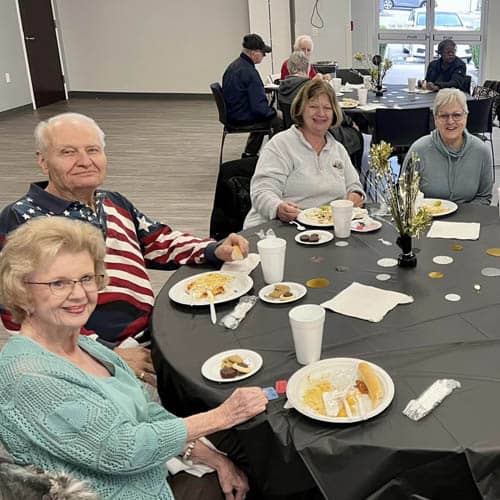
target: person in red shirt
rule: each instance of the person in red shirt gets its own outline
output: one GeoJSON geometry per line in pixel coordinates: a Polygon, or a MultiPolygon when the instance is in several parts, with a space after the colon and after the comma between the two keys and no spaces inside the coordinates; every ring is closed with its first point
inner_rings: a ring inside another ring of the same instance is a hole
{"type": "MultiPolygon", "coordinates": [[[[306,35],[301,35],[296,38],[293,49],[295,51],[302,51],[310,60],[310,56],[313,50],[313,42],[310,36],[306,35]]],[[[288,59],[283,62],[281,69],[281,80],[284,80],[289,74],[288,63],[288,59]]],[[[309,78],[313,78],[317,73],[313,66],[311,64],[309,67],[309,78]]]]}

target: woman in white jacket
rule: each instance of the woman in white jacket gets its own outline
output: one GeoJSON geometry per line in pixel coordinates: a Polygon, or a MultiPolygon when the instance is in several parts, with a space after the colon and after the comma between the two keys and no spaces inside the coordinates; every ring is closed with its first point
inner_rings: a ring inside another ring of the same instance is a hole
{"type": "Polygon", "coordinates": [[[346,198],[352,200],[355,206],[361,206],[365,196],[357,173],[345,148],[328,133],[328,128],[339,126],[343,118],[333,90],[329,83],[316,79],[304,85],[294,100],[291,107],[291,115],[295,125],[289,129],[274,136],[261,153],[251,184],[251,193],[252,207],[244,222],[244,228],[252,227],[272,219],[278,218],[286,223],[295,219],[301,210],[327,204],[332,200],[346,198]]]}

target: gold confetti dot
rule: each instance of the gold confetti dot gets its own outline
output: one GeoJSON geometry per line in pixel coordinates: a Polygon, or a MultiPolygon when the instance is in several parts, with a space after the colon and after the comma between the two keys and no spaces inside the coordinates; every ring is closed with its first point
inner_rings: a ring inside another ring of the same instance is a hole
{"type": "Polygon", "coordinates": [[[486,253],[491,256],[493,256],[500,257],[500,248],[490,248],[486,250],[486,253]]]}
{"type": "Polygon", "coordinates": [[[433,271],[428,273],[429,278],[434,279],[439,279],[444,277],[444,273],[440,272],[433,271]]]}
{"type": "Polygon", "coordinates": [[[324,288],[328,286],[329,286],[330,282],[328,279],[324,278],[315,278],[308,280],[306,283],[307,286],[311,288],[324,288]]]}
{"type": "Polygon", "coordinates": [[[451,248],[454,251],[462,251],[464,247],[463,246],[459,244],[454,244],[456,245],[452,245],[451,248]]]}

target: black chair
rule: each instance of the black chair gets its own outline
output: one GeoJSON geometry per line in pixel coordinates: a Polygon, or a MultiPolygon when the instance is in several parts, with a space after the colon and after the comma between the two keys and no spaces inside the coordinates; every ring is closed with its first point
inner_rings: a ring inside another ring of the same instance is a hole
{"type": "Polygon", "coordinates": [[[257,161],[257,157],[250,157],[227,162],[220,166],[216,187],[213,208],[210,221],[210,236],[217,240],[223,239],[232,232],[237,232],[241,230],[243,225],[244,220],[251,207],[250,190],[250,182],[255,170],[257,161]]]}
{"type": "Polygon", "coordinates": [[[210,88],[214,97],[217,107],[219,116],[219,120],[223,126],[223,132],[220,150],[219,165],[223,164],[222,163],[224,142],[227,134],[236,134],[249,133],[253,132],[266,134],[270,136],[272,135],[272,129],[269,121],[244,125],[230,124],[227,119],[227,113],[226,106],[221,85],[218,82],[210,84],[210,88]]]}
{"type": "Polygon", "coordinates": [[[386,109],[382,108],[376,109],[375,120],[375,128],[372,140],[373,143],[378,143],[382,140],[388,142],[398,151],[398,155],[406,153],[415,140],[430,133],[430,126],[431,114],[429,106],[421,108],[395,109],[386,109]]]}
{"type": "Polygon", "coordinates": [[[368,70],[360,69],[355,70],[351,68],[342,68],[336,70],[336,77],[341,78],[343,86],[347,83],[354,84],[359,84],[363,83],[362,74],[369,74],[368,70]]]}
{"type": "MultiPolygon", "coordinates": [[[[500,125],[500,81],[490,80],[486,80],[482,86],[490,89],[497,93],[496,98],[495,96],[494,110],[494,114],[493,118],[497,118],[499,122],[499,127],[500,125]]],[[[496,126],[494,122],[493,124],[495,126],[496,126]]]]}
{"type": "Polygon", "coordinates": [[[484,141],[490,141],[492,154],[493,166],[493,176],[495,179],[495,163],[493,141],[492,135],[493,121],[492,109],[495,97],[487,97],[485,98],[481,98],[469,100],[467,102],[469,112],[467,118],[467,130],[484,141]],[[489,133],[489,137],[485,135],[489,133]]]}
{"type": "MultiPolygon", "coordinates": [[[[376,109],[374,132],[372,138],[372,143],[378,143],[383,140],[391,144],[394,150],[394,156],[397,156],[399,165],[401,167],[405,156],[408,151],[410,146],[418,139],[430,133],[431,113],[429,106],[421,108],[395,109],[386,109],[382,108],[376,109]]],[[[365,179],[365,185],[369,183],[369,179],[365,179]]],[[[400,172],[394,172],[394,175],[398,176],[400,172]]]]}
{"type": "Polygon", "coordinates": [[[465,75],[465,79],[464,92],[471,94],[471,89],[472,79],[470,75],[465,75]]]}

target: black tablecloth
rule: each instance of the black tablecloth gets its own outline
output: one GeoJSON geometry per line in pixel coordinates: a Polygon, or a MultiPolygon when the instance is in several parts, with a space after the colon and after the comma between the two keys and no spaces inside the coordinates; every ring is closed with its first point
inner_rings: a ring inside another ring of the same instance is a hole
{"type": "MultiPolygon", "coordinates": [[[[211,324],[208,308],[189,308],[172,303],[168,298],[168,289],[177,281],[205,269],[185,267],[177,271],[158,296],[153,316],[154,351],[162,397],[168,408],[182,416],[216,406],[238,386],[273,386],[276,380],[287,379],[300,367],[296,361],[287,315],[290,308],[301,303],[320,303],[334,296],[354,281],[413,295],[414,303],[397,307],[378,323],[371,323],[327,311],[321,359],[338,356],[360,357],[378,363],[392,376],[396,389],[395,398],[387,410],[370,421],[347,425],[331,425],[308,419],[294,410],[283,410],[284,397],[271,402],[266,413],[239,427],[238,431],[260,482],[266,491],[286,493],[303,489],[311,484],[311,476],[327,498],[351,500],[366,499],[426,498],[500,498],[500,406],[497,396],[500,392],[499,279],[481,276],[481,268],[499,266],[500,259],[484,253],[488,247],[500,247],[500,226],[497,208],[465,205],[446,220],[482,222],[479,241],[462,241],[463,251],[452,251],[453,240],[423,238],[414,243],[420,250],[416,269],[380,268],[376,262],[380,257],[397,257],[399,247],[383,245],[379,238],[394,242],[397,234],[387,223],[378,232],[351,235],[348,247],[336,247],[334,242],[318,247],[298,245],[293,239],[297,233],[294,227],[274,221],[263,227],[273,227],[277,235],[288,239],[285,280],[305,283],[311,277],[327,277],[332,283],[325,289],[309,289],[306,296],[293,304],[274,305],[258,302],[236,331],[230,331],[211,324]],[[211,355],[232,348],[248,348],[260,353],[265,361],[262,369],[249,379],[237,383],[219,384],[205,380],[200,373],[201,364],[211,355]],[[457,378],[463,385],[429,416],[418,422],[411,421],[401,413],[405,405],[437,378],[457,378]],[[431,262],[435,255],[448,255],[454,258],[452,265],[440,266],[431,262]],[[448,302],[443,297],[448,293],[458,293],[462,299],[458,302],[448,302]],[[444,272],[445,278],[431,280],[427,273],[437,270],[444,272]],[[379,282],[375,276],[384,272],[391,274],[391,281],[379,282]]],[[[264,285],[260,266],[252,273],[255,294],[264,285]]],[[[216,306],[219,318],[235,306],[233,302],[216,306]]],[[[255,251],[255,231],[247,231],[246,235],[255,251]]]]}
{"type": "MultiPolygon", "coordinates": [[[[387,85],[386,90],[382,97],[377,97],[373,91],[368,91],[368,104],[379,104],[389,108],[400,108],[404,109],[428,107],[432,108],[437,92],[423,93],[411,93],[407,92],[407,86],[403,85],[387,85]]],[[[343,111],[353,119],[364,133],[372,133],[375,123],[375,108],[366,110],[359,107],[354,108],[344,108],[343,111]]],[[[357,99],[357,90],[350,93],[345,93],[344,97],[354,98],[357,99]]],[[[472,95],[466,94],[468,100],[473,99],[472,95]]],[[[431,122],[431,129],[435,125],[431,122]]]]}

